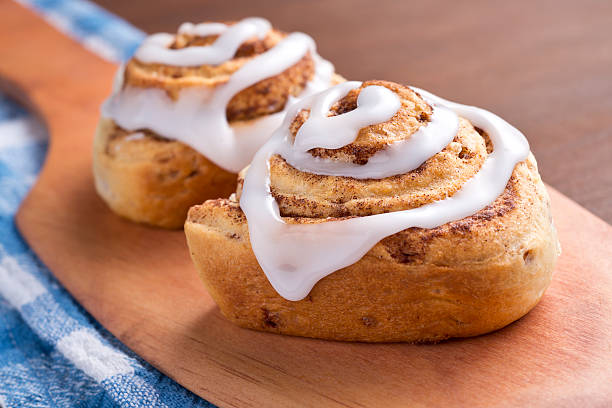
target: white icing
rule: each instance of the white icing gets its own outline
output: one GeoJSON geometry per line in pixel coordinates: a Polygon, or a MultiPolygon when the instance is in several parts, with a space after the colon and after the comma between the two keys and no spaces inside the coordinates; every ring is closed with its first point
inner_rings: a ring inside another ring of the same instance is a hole
{"type": "Polygon", "coordinates": [[[114,76],[112,86],[112,93],[114,94],[120,92],[123,86],[124,82],[124,80],[125,64],[122,63],[119,67],[114,76]]]}
{"type": "MultiPolygon", "coordinates": [[[[453,196],[414,209],[341,220],[327,221],[311,224],[287,224],[280,215],[278,205],[270,193],[268,159],[276,153],[287,153],[286,145],[289,138],[289,125],[293,117],[288,116],[283,124],[257,153],[246,175],[240,205],[247,218],[251,244],[256,258],[273,287],[284,298],[295,301],[304,298],[320,279],[359,260],[381,239],[410,227],[432,228],[467,217],[489,205],[503,192],[516,164],[526,158],[529,152],[529,145],[522,133],[494,114],[479,108],[453,103],[422,90],[414,88],[437,110],[449,109],[471,121],[474,125],[487,131],[495,148],[489,155],[478,173],[464,184],[453,196]]],[[[456,124],[440,124],[440,130],[450,129],[456,124]]],[[[313,158],[308,168],[314,169],[319,162],[313,158]]],[[[329,94],[324,92],[316,96],[322,98],[329,94]]],[[[327,137],[336,137],[331,133],[326,133],[327,137]]],[[[453,122],[457,118],[446,117],[453,122]]],[[[350,168],[345,175],[354,171],[350,168]]],[[[320,132],[328,132],[323,127],[320,132]]]]}
{"type": "Polygon", "coordinates": [[[255,37],[263,39],[270,30],[271,26],[267,20],[260,18],[247,18],[231,26],[219,23],[206,23],[195,25],[185,22],[179,29],[179,33],[203,36],[212,35],[219,35],[212,45],[204,46],[192,46],[179,49],[168,49],[176,37],[167,33],[161,33],[152,35],[147,38],[135,53],[135,58],[145,63],[155,63],[178,66],[219,65],[231,59],[242,44],[250,38],[255,37]]]}
{"type": "Polygon", "coordinates": [[[344,83],[310,99],[304,103],[297,103],[302,106],[308,105],[310,110],[308,120],[302,125],[298,131],[293,144],[294,149],[300,150],[305,152],[316,147],[331,149],[336,149],[351,143],[360,129],[372,123],[377,123],[387,121],[397,112],[401,105],[399,98],[390,90],[381,86],[371,86],[364,89],[358,97],[356,109],[345,114],[333,116],[327,116],[332,105],[351,90],[360,87],[362,82],[353,81],[344,83]],[[328,136],[333,133],[333,137],[328,136]]]}
{"type": "MultiPolygon", "coordinates": [[[[112,95],[102,107],[102,115],[112,119],[121,127],[128,130],[149,129],[161,136],[180,141],[190,146],[224,169],[233,172],[238,172],[249,163],[256,151],[282,122],[284,111],[247,121],[238,121],[230,125],[226,118],[226,107],[232,97],[241,91],[265,79],[279,74],[295,64],[309,51],[315,62],[315,73],[314,77],[299,96],[303,97],[328,88],[333,74],[333,66],[316,54],[316,46],[311,37],[302,33],[292,33],[269,50],[247,62],[231,76],[228,82],[215,88],[199,87],[191,87],[183,89],[176,100],[172,100],[163,89],[127,86],[112,95]]],[[[196,26],[183,26],[183,30],[203,30],[202,25],[196,26]]],[[[230,27],[220,36],[218,41],[236,27],[247,20],[230,27]]]]}
{"type": "Polygon", "coordinates": [[[309,119],[300,127],[293,144],[288,134],[278,152],[292,166],[302,171],[325,175],[346,176],[360,179],[375,178],[382,178],[405,173],[418,167],[431,156],[439,152],[453,140],[458,130],[458,117],[453,111],[443,106],[436,106],[428,126],[423,126],[408,139],[391,144],[385,149],[374,154],[365,165],[335,161],[330,159],[314,157],[307,151],[315,147],[334,149],[347,145],[353,141],[361,128],[374,123],[380,123],[390,119],[397,111],[401,104],[398,97],[390,90],[381,86],[369,86],[360,93],[358,100],[359,108],[342,115],[327,117],[327,113],[332,105],[351,90],[361,86],[361,82],[351,81],[339,85],[319,95],[315,95],[292,106],[287,116],[293,118],[301,109],[310,109],[309,119]]]}

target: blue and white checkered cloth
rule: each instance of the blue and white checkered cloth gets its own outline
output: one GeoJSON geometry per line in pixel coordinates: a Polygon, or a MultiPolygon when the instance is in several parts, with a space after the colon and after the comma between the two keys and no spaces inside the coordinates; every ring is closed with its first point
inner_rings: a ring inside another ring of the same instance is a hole
{"type": "MultiPolygon", "coordinates": [[[[14,224],[14,216],[18,206],[35,180],[42,164],[47,148],[46,135],[41,125],[16,104],[0,94],[0,407],[211,407],[212,405],[182,387],[158,371],[129,350],[102,327],[63,289],[21,238],[14,224]]],[[[110,60],[120,61],[129,57],[143,38],[144,34],[117,17],[88,2],[81,0],[22,0],[21,3],[38,11],[48,21],[67,34],[79,40],[87,48],[110,60]]]]}

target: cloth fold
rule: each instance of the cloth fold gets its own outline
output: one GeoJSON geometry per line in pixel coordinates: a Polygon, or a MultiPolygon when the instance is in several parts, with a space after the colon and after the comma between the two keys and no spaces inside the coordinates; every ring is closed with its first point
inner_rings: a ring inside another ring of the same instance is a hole
{"type": "MultiPolygon", "coordinates": [[[[42,126],[22,108],[0,93],[0,407],[210,407],[214,406],[195,395],[155,369],[124,346],[87,313],[62,287],[21,238],[14,224],[14,217],[19,204],[35,181],[46,154],[47,136],[42,126]]],[[[111,61],[120,62],[128,58],[144,37],[144,33],[92,3],[82,0],[22,0],[18,2],[35,10],[52,25],[79,41],[88,49],[111,61]]]]}

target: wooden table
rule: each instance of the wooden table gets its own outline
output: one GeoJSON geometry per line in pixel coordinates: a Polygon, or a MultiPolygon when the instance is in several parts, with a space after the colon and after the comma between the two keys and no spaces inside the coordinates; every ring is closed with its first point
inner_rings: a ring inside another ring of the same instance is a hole
{"type": "MultiPolygon", "coordinates": [[[[223,318],[197,277],[188,253],[182,231],[169,232],[140,226],[116,217],[94,192],[91,169],[91,136],[98,120],[100,102],[106,97],[115,66],[98,58],[41,21],[36,15],[10,1],[0,1],[0,80],[0,87],[34,106],[47,125],[51,140],[48,155],[39,179],[21,206],[15,221],[21,234],[46,266],[83,307],[124,344],[171,378],[208,400],[223,407],[278,407],[327,406],[340,407],[473,406],[596,407],[611,406],[612,390],[612,280],[609,250],[612,245],[612,227],[551,188],[552,210],[564,251],[557,265],[553,281],[541,303],[525,317],[503,329],[484,336],[429,345],[340,343],[277,335],[240,329],[223,318]],[[13,38],[27,38],[27,47],[13,38]]],[[[422,71],[405,76],[421,78],[411,82],[454,97],[492,107],[526,130],[530,125],[528,112],[538,111],[563,98],[546,98],[547,104],[502,104],[507,98],[483,99],[488,93],[454,89],[460,78],[454,78],[445,86],[439,73],[429,79],[421,57],[414,64],[404,63],[401,69],[422,71]]],[[[560,116],[571,130],[583,123],[598,123],[600,139],[605,139],[605,110],[595,97],[606,89],[602,72],[598,86],[588,86],[589,96],[575,106],[581,111],[590,107],[592,115],[580,121],[577,116],[560,116]]],[[[349,76],[373,77],[381,69],[381,61],[368,59],[359,67],[372,73],[356,73],[348,55],[373,55],[377,48],[370,44],[368,54],[327,43],[323,53],[347,64],[338,67],[349,76]]],[[[572,132],[560,130],[559,144],[584,153],[572,132]]],[[[512,70],[497,66],[488,70],[525,80],[534,76],[533,71],[514,76],[512,70]]],[[[596,134],[585,125],[581,136],[593,146],[596,134]]],[[[404,81],[388,64],[384,77],[404,81]]],[[[607,159],[602,143],[592,150],[607,159]]],[[[387,50],[386,58],[401,58],[400,53],[387,50]]],[[[587,183],[606,174],[599,173],[585,177],[587,183]]],[[[513,88],[498,81],[498,89],[505,86],[507,96],[513,88]]],[[[548,150],[540,146],[541,160],[546,160],[548,150]]],[[[551,74],[538,83],[561,79],[551,74]]],[[[244,15],[265,13],[243,9],[244,15]]],[[[486,83],[488,75],[476,73],[486,83]]],[[[533,135],[546,135],[531,128],[533,135]]],[[[453,54],[448,47],[443,56],[453,54]]],[[[219,12],[217,18],[230,17],[219,12]]]]}
{"type": "Polygon", "coordinates": [[[362,1],[345,0],[277,1],[227,1],[177,0],[171,3],[161,0],[96,0],[100,4],[148,32],[174,31],[181,22],[240,18],[253,15],[267,17],[275,26],[288,31],[305,31],[316,39],[321,54],[333,62],[339,72],[350,79],[387,79],[428,89],[449,99],[477,105],[496,112],[525,133],[538,160],[543,179],[606,221],[612,223],[612,1],[591,0],[585,1],[558,0],[525,2],[481,1],[462,2],[437,0],[401,2],[392,0],[362,1]]]}

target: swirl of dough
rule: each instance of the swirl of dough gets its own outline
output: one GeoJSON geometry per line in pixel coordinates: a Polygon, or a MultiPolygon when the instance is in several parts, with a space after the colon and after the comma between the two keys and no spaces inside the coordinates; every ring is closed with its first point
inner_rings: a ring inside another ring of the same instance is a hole
{"type": "Polygon", "coordinates": [[[422,90],[384,81],[369,81],[362,83],[348,82],[292,104],[282,125],[239,176],[238,190],[227,199],[210,200],[190,210],[185,229],[192,257],[204,283],[226,317],[241,326],[280,333],[340,340],[377,341],[427,341],[482,334],[504,326],[526,314],[539,300],[549,284],[559,248],[547,194],[524,135],[497,116],[479,108],[456,104],[422,90]]]}
{"type": "Polygon", "coordinates": [[[290,101],[325,89],[343,79],[333,73],[333,66],[318,55],[313,39],[302,33],[284,33],[271,27],[269,22],[260,18],[248,18],[238,22],[183,24],[176,34],[160,33],[148,37],[134,55],[118,73],[113,93],[102,107],[102,116],[97,130],[94,154],[94,172],[97,191],[115,212],[132,220],[166,228],[182,228],[189,207],[210,198],[225,196],[235,189],[236,173],[248,164],[257,150],[280,124],[290,101]],[[144,135],[140,138],[131,138],[133,134],[144,135]]]}
{"type": "MultiPolygon", "coordinates": [[[[451,142],[412,171],[387,177],[359,179],[353,177],[324,175],[301,171],[292,166],[278,153],[270,158],[270,190],[278,204],[282,216],[316,218],[362,216],[415,208],[453,195],[464,183],[478,172],[487,156],[486,141],[467,119],[460,118],[458,128],[451,142]]],[[[383,151],[391,144],[408,140],[414,133],[430,124],[433,109],[413,89],[385,81],[366,81],[358,88],[353,89],[330,108],[329,115],[336,116],[355,110],[360,90],[373,85],[388,87],[400,97],[401,106],[390,120],[361,128],[353,142],[336,149],[311,148],[308,152],[312,157],[320,158],[363,166],[377,153],[383,151]]],[[[308,110],[300,110],[291,123],[290,131],[293,138],[308,117],[308,110]]]]}

